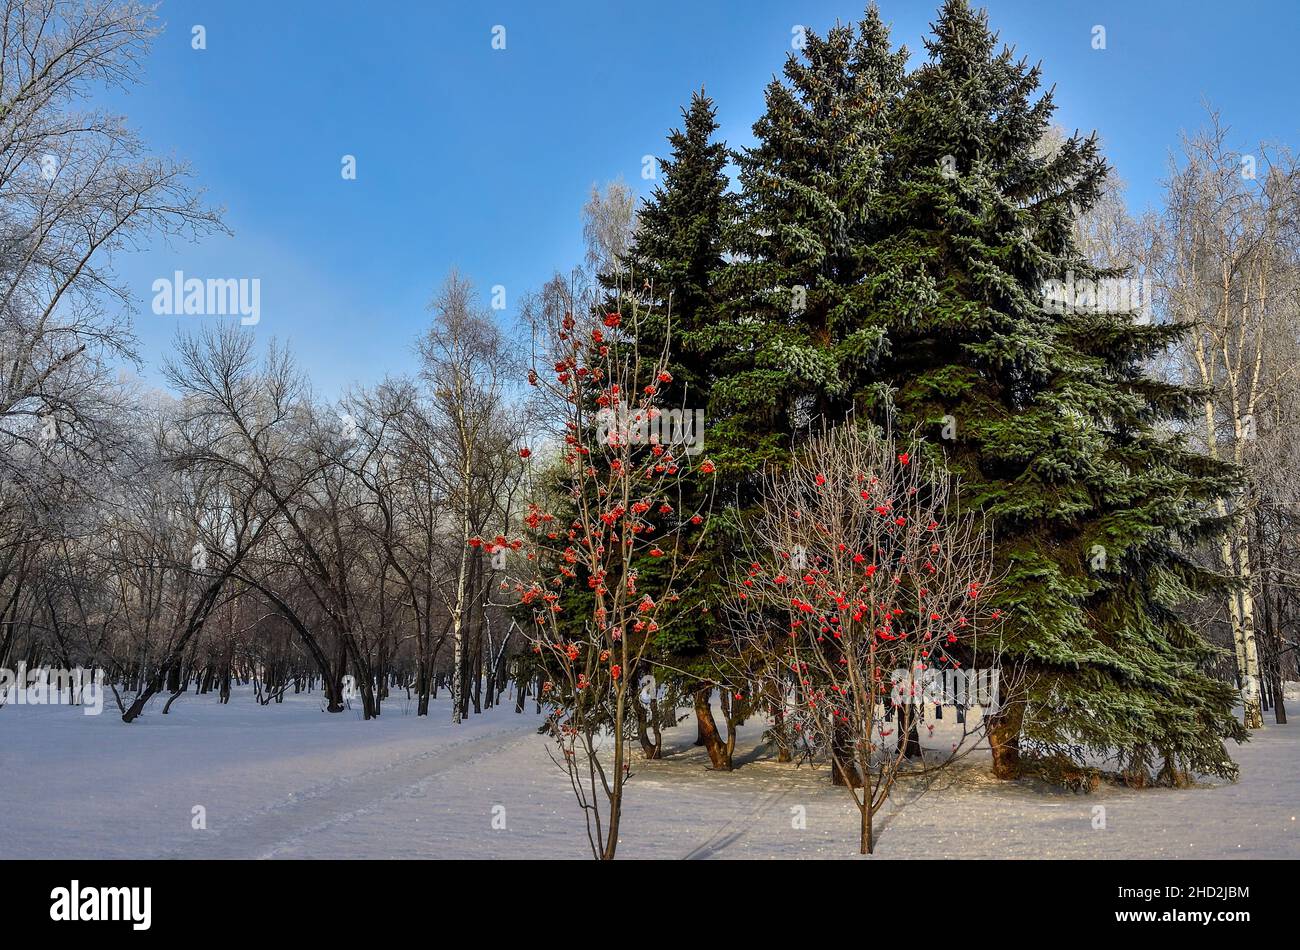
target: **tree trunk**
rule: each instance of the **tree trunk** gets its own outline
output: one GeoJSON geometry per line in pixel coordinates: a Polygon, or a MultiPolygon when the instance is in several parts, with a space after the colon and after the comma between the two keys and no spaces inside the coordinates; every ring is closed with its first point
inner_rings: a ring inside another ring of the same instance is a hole
{"type": "Polygon", "coordinates": [[[923,754],[919,736],[919,728],[922,712],[924,707],[916,704],[909,704],[900,709],[898,729],[898,741],[903,744],[903,756],[908,759],[921,758],[923,754]]]}
{"type": "Polygon", "coordinates": [[[1237,644],[1242,686],[1243,722],[1247,729],[1260,729],[1263,725],[1257,645],[1255,633],[1253,583],[1252,571],[1248,540],[1242,535],[1235,546],[1239,561],[1239,570],[1244,588],[1233,595],[1237,605],[1233,618],[1234,643],[1237,644]]]}
{"type": "Polygon", "coordinates": [[[463,541],[458,570],[456,598],[452,618],[453,655],[451,685],[452,722],[458,725],[462,720],[464,648],[464,612],[469,566],[469,551],[468,542],[471,530],[468,516],[464,516],[463,525],[463,541]]]}
{"type": "Polygon", "coordinates": [[[655,758],[661,757],[662,753],[662,744],[663,738],[660,720],[660,712],[657,697],[651,697],[649,708],[649,715],[655,750],[655,758]]]}
{"type": "Polygon", "coordinates": [[[1275,723],[1280,724],[1287,724],[1287,714],[1285,702],[1285,678],[1282,674],[1284,642],[1281,631],[1280,615],[1281,611],[1280,592],[1275,589],[1269,616],[1269,629],[1265,632],[1270,641],[1272,660],[1269,672],[1275,698],[1275,723]]]}
{"type": "Polygon", "coordinates": [[[661,751],[658,745],[651,740],[649,733],[649,724],[646,710],[638,698],[634,697],[633,706],[637,723],[638,739],[645,759],[657,759],[661,757],[661,751]]]}
{"type": "Polygon", "coordinates": [[[699,727],[699,737],[709,755],[712,766],[715,770],[732,770],[732,762],[726,744],[719,734],[710,703],[712,687],[705,687],[694,691],[694,707],[699,727]]]}
{"type": "Polygon", "coordinates": [[[423,658],[419,661],[416,684],[417,692],[417,716],[427,716],[429,711],[430,689],[430,676],[427,659],[423,658]]]}
{"type": "Polygon", "coordinates": [[[993,772],[996,778],[1007,780],[1014,779],[1020,775],[1021,766],[1020,755],[1020,736],[1025,710],[1023,701],[1018,700],[1007,703],[997,713],[989,718],[987,724],[987,733],[993,761],[993,772]]]}
{"type": "Polygon", "coordinates": [[[856,759],[853,744],[853,739],[844,725],[836,725],[832,732],[832,782],[833,786],[860,788],[863,784],[863,779],[854,766],[856,759]]]}
{"type": "Polygon", "coordinates": [[[774,685],[770,691],[773,711],[773,731],[774,740],[777,746],[777,763],[788,763],[792,761],[791,744],[779,687],[774,685]]]}

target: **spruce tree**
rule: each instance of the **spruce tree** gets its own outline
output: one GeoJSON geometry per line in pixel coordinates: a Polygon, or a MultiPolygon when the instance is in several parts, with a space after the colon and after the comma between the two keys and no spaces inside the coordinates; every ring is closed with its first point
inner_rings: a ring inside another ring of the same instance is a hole
{"type": "Polygon", "coordinates": [[[625,260],[636,292],[647,305],[647,316],[638,335],[638,346],[650,354],[671,336],[671,369],[674,380],[664,389],[668,405],[687,404],[704,408],[710,397],[714,361],[720,356],[710,332],[717,300],[716,281],[723,265],[728,233],[735,215],[735,196],[730,190],[726,169],[729,154],[725,142],[714,139],[718,128],[714,104],[702,89],[693,94],[689,107],[682,110],[683,126],[668,133],[671,155],[658,162],[661,180],[639,210],[635,238],[625,260]]]}
{"type": "Polygon", "coordinates": [[[766,462],[784,460],[793,436],[816,416],[841,417],[851,405],[852,388],[881,345],[882,331],[868,316],[866,251],[875,233],[890,118],[904,75],[907,51],[891,49],[888,30],[873,3],[858,26],[836,24],[824,37],[806,32],[801,56],[789,55],[784,68],[785,82],[774,78],[766,90],[766,110],[753,129],[758,144],[737,155],[742,196],[742,218],[733,243],[737,259],[724,276],[729,300],[714,331],[723,358],[714,385],[714,430],[727,449],[718,456],[721,471],[745,479],[766,462]]]}
{"type": "Polygon", "coordinates": [[[1224,580],[1197,567],[1185,552],[1221,528],[1212,513],[1212,501],[1231,489],[1234,471],[1184,449],[1176,435],[1195,393],[1151,376],[1148,366],[1179,331],[1146,321],[1132,307],[1044,306],[1047,282],[1107,277],[1089,266],[1071,238],[1071,220],[1095,202],[1108,169],[1094,138],[1073,137],[1053,152],[1042,147],[1054,109],[1050,92],[1039,95],[1040,69],[1014,57],[965,0],[946,0],[928,41],[929,60],[914,72],[897,110],[880,208],[887,221],[868,255],[866,288],[885,341],[871,384],[857,391],[862,403],[893,407],[896,426],[921,427],[961,483],[963,501],[989,514],[1003,576],[998,597],[1006,612],[1006,660],[1021,672],[1003,685],[1011,701],[993,723],[991,738],[998,775],[1017,774],[1022,749],[1040,756],[1116,756],[1131,775],[1176,779],[1187,769],[1226,776],[1236,773],[1221,740],[1243,734],[1231,714],[1233,690],[1204,672],[1215,651],[1179,617],[1180,604],[1224,580]]]}
{"type": "MultiPolygon", "coordinates": [[[[823,421],[842,422],[852,408],[853,392],[873,365],[884,330],[871,317],[865,282],[869,274],[867,253],[879,231],[878,209],[893,108],[902,87],[907,53],[891,47],[888,30],[873,4],[858,24],[837,24],[824,35],[804,33],[801,54],[787,57],[783,79],[774,78],[766,90],[766,110],[753,127],[756,145],[737,154],[742,207],[731,245],[734,257],[719,280],[725,299],[707,336],[717,354],[710,407],[710,436],[720,447],[713,454],[730,494],[726,501],[731,518],[718,526],[725,551],[744,551],[747,521],[755,516],[763,469],[786,465],[793,446],[823,421]]],[[[774,731],[783,748],[783,726],[778,720],[774,731]]],[[[745,657],[737,656],[731,664],[745,669],[745,657]]],[[[837,784],[851,779],[836,769],[837,784]]]]}

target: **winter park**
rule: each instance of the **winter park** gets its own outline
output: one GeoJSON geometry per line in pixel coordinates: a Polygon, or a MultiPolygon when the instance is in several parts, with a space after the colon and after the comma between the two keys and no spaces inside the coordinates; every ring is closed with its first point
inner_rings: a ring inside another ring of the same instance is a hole
{"type": "MultiPolygon", "coordinates": [[[[1226,12],[1216,4],[960,0],[715,4],[273,4],[114,0],[0,0],[0,860],[34,862],[32,917],[148,930],[207,862],[251,859],[1100,861],[1098,919],[1187,922],[1235,926],[1252,920],[1242,863],[1300,857],[1300,610],[1300,169],[1293,51],[1300,11],[1280,0],[1226,12]],[[1195,872],[1150,870],[1166,859],[1195,863],[1195,872]]],[[[253,900],[276,879],[253,871],[214,879],[253,900]]],[[[1022,887],[1052,886],[1031,868],[1022,887]]]]}

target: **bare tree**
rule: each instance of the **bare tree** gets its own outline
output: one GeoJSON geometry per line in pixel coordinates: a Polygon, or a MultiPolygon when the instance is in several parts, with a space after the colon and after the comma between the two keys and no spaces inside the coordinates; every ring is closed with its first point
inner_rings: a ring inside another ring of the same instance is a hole
{"type": "Polygon", "coordinates": [[[86,536],[94,511],[115,505],[109,475],[129,451],[133,394],[117,384],[112,363],[135,357],[128,319],[130,296],[111,271],[113,254],[152,238],[191,238],[221,227],[218,213],[203,204],[184,164],[152,157],[122,119],[84,106],[92,89],[135,83],[140,62],[157,30],[152,7],[114,0],[0,0],[0,481],[4,486],[0,524],[0,564],[0,601],[11,614],[0,633],[0,660],[12,648],[17,627],[15,611],[32,592],[33,569],[40,563],[55,571],[68,553],[67,540],[86,536]]]}
{"type": "Polygon", "coordinates": [[[78,107],[94,84],[127,85],[137,80],[137,65],[157,31],[152,9],[137,3],[108,0],[3,0],[0,21],[0,438],[19,439],[24,419],[54,416],[66,427],[89,425],[95,417],[93,393],[108,379],[108,357],[133,357],[133,345],[126,319],[130,298],[109,267],[112,253],[154,236],[192,238],[221,227],[218,213],[206,207],[190,184],[186,165],[150,156],[120,118],[78,107]]]}

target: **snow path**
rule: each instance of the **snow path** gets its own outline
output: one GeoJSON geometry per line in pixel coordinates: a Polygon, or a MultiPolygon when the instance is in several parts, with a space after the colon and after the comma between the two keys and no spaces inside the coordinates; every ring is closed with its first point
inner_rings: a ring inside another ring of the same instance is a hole
{"type": "MultiPolygon", "coordinates": [[[[259,706],[239,693],[224,707],[210,697],[184,696],[165,718],[155,708],[129,727],[111,712],[91,718],[65,706],[0,708],[0,858],[94,857],[255,858],[588,858],[585,824],[566,779],[548,757],[548,741],[535,733],[541,717],[500,706],[453,728],[444,699],[427,718],[416,717],[404,700],[391,701],[378,721],[362,722],[356,711],[324,715],[315,696],[287,697],[283,705],[259,706]],[[194,807],[206,809],[206,829],[191,827],[194,807]]],[[[971,758],[925,787],[914,781],[901,787],[877,824],[878,858],[940,857],[1211,858],[1300,858],[1300,725],[1270,725],[1232,752],[1242,768],[1242,781],[1231,785],[1139,792],[1109,787],[1087,796],[992,780],[983,761],[971,758]]],[[[689,717],[665,734],[665,759],[633,762],[619,851],[620,858],[856,858],[859,817],[846,790],[829,787],[827,769],[776,763],[759,746],[764,725],[756,719],[739,731],[736,772],[713,772],[702,749],[693,747],[694,721],[689,717]]]]}
{"type": "Polygon", "coordinates": [[[751,828],[768,817],[781,801],[789,795],[792,789],[788,787],[782,787],[769,792],[760,799],[745,813],[736,815],[728,820],[716,831],[684,856],[685,860],[700,860],[712,858],[740,840],[751,828]]]}
{"type": "Polygon", "coordinates": [[[425,798],[430,784],[447,779],[453,771],[470,767],[487,756],[500,754],[508,739],[523,743],[533,737],[518,738],[517,730],[501,729],[470,739],[455,741],[435,749],[397,760],[381,768],[317,784],[295,792],[286,799],[261,812],[212,826],[210,834],[194,837],[188,846],[159,855],[165,858],[242,858],[267,859],[311,849],[312,841],[326,838],[333,826],[382,812],[396,800],[425,798]]]}

